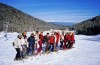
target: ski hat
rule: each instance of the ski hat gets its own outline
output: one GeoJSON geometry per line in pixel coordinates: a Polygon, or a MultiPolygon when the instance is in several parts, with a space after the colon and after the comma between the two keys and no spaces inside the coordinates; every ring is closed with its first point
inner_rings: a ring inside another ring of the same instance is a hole
{"type": "Polygon", "coordinates": [[[31,35],[34,35],[34,33],[31,33],[31,35]]]}

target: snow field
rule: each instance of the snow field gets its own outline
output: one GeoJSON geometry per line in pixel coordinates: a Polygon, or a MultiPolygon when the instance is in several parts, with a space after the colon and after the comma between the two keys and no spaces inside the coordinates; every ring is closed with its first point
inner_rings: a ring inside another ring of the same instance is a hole
{"type": "MultiPolygon", "coordinates": [[[[12,42],[15,40],[16,36],[20,33],[8,33],[8,40],[5,41],[4,34],[2,31],[0,34],[0,65],[100,65],[100,43],[99,38],[100,40],[100,35],[92,36],[79,35],[75,35],[75,41],[74,48],[73,48],[69,50],[63,51],[65,50],[59,50],[58,53],[54,52],[49,54],[42,54],[41,56],[39,55],[35,57],[32,57],[34,56],[27,58],[29,59],[25,59],[22,61],[15,61],[13,60],[15,56],[16,52],[12,45],[12,42]]],[[[28,37],[30,34],[31,33],[28,33],[28,37]]]]}

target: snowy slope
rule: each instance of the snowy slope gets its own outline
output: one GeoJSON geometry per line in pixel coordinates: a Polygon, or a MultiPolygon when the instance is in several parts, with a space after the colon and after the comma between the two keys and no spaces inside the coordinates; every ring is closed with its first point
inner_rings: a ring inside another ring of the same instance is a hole
{"type": "Polygon", "coordinates": [[[4,33],[0,33],[0,65],[100,65],[100,43],[99,38],[100,40],[100,35],[94,36],[77,35],[75,35],[76,42],[74,46],[76,48],[70,49],[72,50],[62,51],[60,49],[59,53],[55,53],[42,55],[41,56],[39,55],[36,57],[31,57],[27,59],[25,59],[23,63],[23,61],[13,61],[13,60],[15,56],[16,52],[12,45],[13,40],[15,39],[18,34],[19,33],[9,33],[8,35],[8,39],[6,42],[5,40],[4,36],[3,38],[4,33]]]}

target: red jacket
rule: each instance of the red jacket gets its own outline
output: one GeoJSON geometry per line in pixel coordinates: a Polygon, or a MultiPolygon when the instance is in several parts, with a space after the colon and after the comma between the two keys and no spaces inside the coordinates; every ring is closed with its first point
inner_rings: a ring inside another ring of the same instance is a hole
{"type": "Polygon", "coordinates": [[[75,35],[71,35],[71,41],[74,42],[75,41],[74,36],[75,35]]]}
{"type": "Polygon", "coordinates": [[[69,41],[71,41],[71,36],[69,35],[65,35],[64,40],[64,42],[69,41]]]}
{"type": "Polygon", "coordinates": [[[71,36],[70,35],[66,35],[66,39],[69,41],[71,41],[71,36]]]}
{"type": "Polygon", "coordinates": [[[50,44],[54,44],[55,40],[55,37],[54,36],[50,36],[50,44]]]}
{"type": "Polygon", "coordinates": [[[44,38],[44,36],[40,34],[39,34],[39,38],[42,42],[44,38]]]}
{"type": "Polygon", "coordinates": [[[58,32],[56,35],[56,44],[58,44],[60,36],[60,34],[58,32]]]}

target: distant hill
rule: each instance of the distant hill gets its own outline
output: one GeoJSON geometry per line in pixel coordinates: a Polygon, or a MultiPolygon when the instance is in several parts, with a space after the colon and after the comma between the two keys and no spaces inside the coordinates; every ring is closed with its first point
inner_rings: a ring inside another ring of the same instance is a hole
{"type": "Polygon", "coordinates": [[[95,17],[94,17],[90,19],[84,21],[75,25],[71,27],[71,29],[75,29],[77,32],[79,34],[92,35],[100,34],[100,15],[95,17]]]}
{"type": "Polygon", "coordinates": [[[51,24],[48,23],[44,21],[29,15],[21,11],[16,9],[16,8],[10,6],[2,3],[0,3],[0,31],[6,30],[5,29],[5,25],[3,25],[7,22],[9,22],[8,31],[11,32],[15,32],[30,31],[37,31],[35,30],[41,31],[53,29],[61,29],[62,27],[57,25],[51,24]]]}
{"type": "Polygon", "coordinates": [[[58,25],[70,26],[77,24],[73,22],[47,22],[50,23],[58,25]]]}

